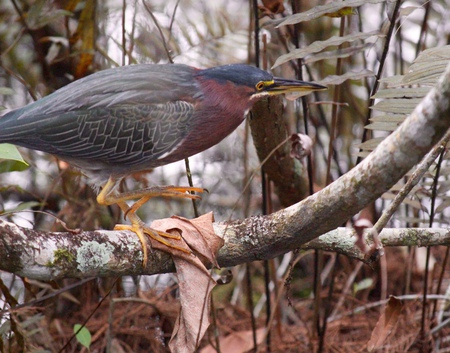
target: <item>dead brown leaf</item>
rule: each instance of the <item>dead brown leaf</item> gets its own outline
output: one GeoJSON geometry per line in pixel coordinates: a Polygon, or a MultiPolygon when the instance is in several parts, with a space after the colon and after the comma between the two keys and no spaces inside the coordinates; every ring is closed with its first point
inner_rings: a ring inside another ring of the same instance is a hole
{"type": "Polygon", "coordinates": [[[269,15],[271,15],[281,13],[285,10],[283,0],[262,0],[263,6],[260,6],[260,9],[264,10],[264,14],[269,15]]]}
{"type": "Polygon", "coordinates": [[[390,296],[384,311],[380,317],[371,335],[370,341],[368,343],[367,348],[369,352],[373,351],[381,347],[385,341],[394,329],[399,319],[400,314],[403,307],[402,301],[393,296],[390,296]]]}
{"type": "MultiPolygon", "coordinates": [[[[223,352],[244,353],[254,348],[253,333],[252,329],[245,331],[241,331],[235,332],[225,337],[221,337],[219,340],[220,347],[220,351],[223,352]]],[[[265,336],[265,328],[261,328],[256,330],[256,341],[258,345],[264,340],[265,336]]],[[[200,353],[216,353],[218,350],[210,345],[208,345],[201,350],[200,353]]]]}
{"type": "MultiPolygon", "coordinates": [[[[223,240],[215,234],[212,224],[214,219],[212,212],[191,220],[175,216],[171,218],[154,221],[151,225],[152,228],[172,234],[182,234],[182,239],[177,244],[183,243],[182,247],[193,250],[191,254],[176,250],[171,251],[176,268],[176,274],[178,279],[181,307],[169,345],[171,352],[183,353],[194,352],[209,326],[210,298],[211,292],[216,284],[204,264],[211,264],[217,267],[216,254],[223,244],[223,240]]],[[[154,247],[167,251],[167,247],[157,242],[151,242],[154,247]]]]}
{"type": "Polygon", "coordinates": [[[87,1],[81,13],[77,29],[71,39],[72,45],[76,43],[79,50],[79,58],[75,70],[75,77],[80,78],[85,76],[94,58],[95,34],[96,28],[96,9],[94,1],[87,1]],[[80,41],[80,43],[76,42],[80,41]]]}
{"type": "Polygon", "coordinates": [[[291,151],[290,153],[291,157],[295,158],[299,160],[300,160],[307,156],[311,154],[313,143],[312,139],[307,135],[303,134],[293,134],[290,136],[291,146],[291,151]]]}

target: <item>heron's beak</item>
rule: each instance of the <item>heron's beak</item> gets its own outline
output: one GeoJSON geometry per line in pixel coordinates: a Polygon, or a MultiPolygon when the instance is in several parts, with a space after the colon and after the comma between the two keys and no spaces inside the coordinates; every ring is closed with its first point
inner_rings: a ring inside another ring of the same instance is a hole
{"type": "Polygon", "coordinates": [[[266,86],[265,91],[270,95],[277,95],[285,93],[297,93],[297,92],[306,94],[313,91],[317,91],[326,90],[327,87],[319,84],[297,80],[293,80],[275,77],[271,83],[266,86]]]}

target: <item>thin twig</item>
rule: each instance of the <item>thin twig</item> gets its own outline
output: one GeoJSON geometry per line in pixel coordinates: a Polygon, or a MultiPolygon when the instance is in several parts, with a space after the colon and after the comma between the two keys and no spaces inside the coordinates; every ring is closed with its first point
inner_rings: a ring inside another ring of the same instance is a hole
{"type": "MultiPolygon", "coordinates": [[[[251,285],[251,276],[250,265],[248,262],[246,265],[247,291],[247,297],[251,318],[252,330],[253,346],[253,351],[257,352],[257,347],[256,322],[253,310],[254,309],[253,296],[253,289],[251,285]]],[[[257,0],[251,0],[251,9],[253,10],[254,30],[254,43],[255,66],[259,68],[260,66],[260,48],[259,37],[260,33],[259,18],[259,9],[257,0]]],[[[266,207],[268,195],[267,194],[267,183],[269,182],[266,176],[264,171],[261,165],[262,189],[262,209],[263,215],[266,211],[265,207],[266,207]]],[[[270,335],[267,335],[266,338],[267,349],[270,353],[270,335]]],[[[270,297],[266,299],[270,302],[270,297]]]]}
{"type": "Polygon", "coordinates": [[[122,64],[123,66],[126,64],[125,61],[127,53],[126,46],[126,30],[125,26],[126,20],[126,7],[127,3],[126,0],[122,0],[122,64]]]}
{"type": "MultiPolygon", "coordinates": [[[[430,213],[429,225],[431,228],[434,222],[435,212],[435,206],[437,193],[438,181],[440,174],[441,167],[444,155],[444,149],[449,139],[450,132],[447,132],[443,140],[438,146],[443,148],[441,149],[438,162],[436,168],[436,172],[433,179],[431,198],[430,213]]],[[[425,337],[426,333],[425,332],[426,317],[428,308],[427,303],[428,285],[429,269],[429,265],[431,254],[431,247],[427,247],[426,258],[425,266],[424,285],[422,304],[422,314],[421,321],[420,338],[423,344],[426,342],[425,337]]]]}
{"type": "Polygon", "coordinates": [[[169,43],[172,38],[173,33],[172,32],[174,22],[176,13],[179,5],[180,4],[180,0],[177,0],[172,14],[171,19],[168,30],[169,30],[169,39],[168,41],[169,43]]]}
{"type": "MultiPolygon", "coordinates": [[[[388,32],[385,38],[384,48],[379,61],[380,63],[370,95],[369,100],[365,124],[366,126],[369,122],[372,114],[372,109],[369,108],[373,106],[375,99],[371,97],[378,91],[379,81],[383,72],[384,67],[389,50],[391,40],[395,26],[398,13],[402,2],[401,0],[397,0],[395,6],[391,15],[391,22],[389,27],[388,32]]],[[[364,129],[362,138],[361,143],[365,142],[369,131],[368,129],[364,129]]],[[[356,164],[358,164],[361,162],[362,158],[358,156],[356,164]]]]}
{"type": "MultiPolygon", "coordinates": [[[[338,105],[334,104],[333,106],[332,104],[331,125],[329,140],[328,153],[327,159],[326,178],[326,185],[330,184],[332,180],[331,175],[331,163],[333,155],[334,148],[334,144],[336,137],[337,132],[338,116],[338,105]]],[[[341,89],[342,85],[334,85],[333,100],[335,102],[340,102],[341,89]]],[[[338,76],[342,74],[342,58],[337,58],[336,66],[336,70],[335,74],[338,76]]],[[[341,17],[339,33],[340,38],[344,36],[345,24],[345,17],[341,17]]]]}
{"type": "Polygon", "coordinates": [[[161,37],[161,40],[168,59],[170,63],[174,63],[173,59],[171,56],[170,51],[167,45],[166,40],[160,25],[149,6],[146,2],[147,1],[143,0],[143,4],[145,8],[151,17],[154,22],[155,26],[156,26],[161,37]]]}
{"type": "Polygon", "coordinates": [[[423,176],[429,169],[432,164],[444,149],[446,144],[450,141],[450,130],[442,139],[425,157],[413,173],[401,190],[399,191],[390,205],[383,213],[379,219],[374,226],[374,228],[379,235],[382,230],[386,225],[408,194],[410,193],[414,186],[416,186],[423,176]]]}
{"type": "MultiPolygon", "coordinates": [[[[381,305],[385,305],[389,299],[385,299],[379,301],[366,304],[355,308],[347,312],[340,315],[330,317],[329,322],[337,321],[347,316],[354,316],[355,314],[359,314],[367,310],[372,309],[381,305]]],[[[407,295],[395,296],[395,298],[403,301],[407,300],[412,301],[416,301],[422,298],[422,294],[409,294],[407,295]]],[[[426,300],[444,300],[448,301],[449,300],[448,296],[442,295],[438,295],[430,294],[432,295],[427,295],[426,300]]]]}
{"type": "Polygon", "coordinates": [[[5,66],[4,66],[2,62],[0,60],[0,65],[9,75],[17,80],[22,84],[23,84],[34,101],[38,101],[36,100],[38,99],[36,93],[32,87],[22,78],[19,76],[14,72],[5,66]]]}

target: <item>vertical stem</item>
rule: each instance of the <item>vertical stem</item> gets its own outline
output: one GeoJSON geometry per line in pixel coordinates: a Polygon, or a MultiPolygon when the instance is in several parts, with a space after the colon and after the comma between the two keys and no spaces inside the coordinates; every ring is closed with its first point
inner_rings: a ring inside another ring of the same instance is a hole
{"type": "MultiPolygon", "coordinates": [[[[190,187],[192,187],[194,186],[192,178],[192,172],[191,174],[189,159],[187,158],[185,158],[185,165],[186,173],[188,181],[190,187]]],[[[192,203],[194,211],[194,214],[196,218],[199,217],[199,213],[197,204],[195,199],[192,199],[192,203]]]]}
{"type": "MultiPolygon", "coordinates": [[[[425,329],[427,310],[427,300],[429,269],[430,251],[430,247],[428,245],[426,255],[426,261],[424,281],[424,286],[422,302],[422,312],[421,323],[420,336],[421,344],[425,346],[426,338],[426,334],[425,329]]],[[[441,152],[436,168],[436,173],[434,177],[432,188],[431,200],[430,215],[429,227],[431,228],[434,222],[435,210],[435,206],[437,193],[438,181],[440,175],[440,171],[441,165],[446,151],[445,149],[441,152]]]]}
{"type": "MultiPolygon", "coordinates": [[[[247,263],[246,266],[247,288],[248,303],[251,316],[251,321],[253,337],[253,343],[254,347],[252,351],[257,352],[256,322],[253,311],[254,306],[253,299],[253,292],[252,288],[251,277],[250,264],[247,263]]],[[[254,40],[255,66],[260,68],[260,53],[259,36],[260,30],[259,26],[258,9],[258,0],[251,0],[251,9],[253,10],[254,28],[254,40]]],[[[264,173],[261,166],[262,182],[263,204],[264,206],[266,196],[265,193],[265,188],[264,173]]]]}
{"type": "Polygon", "coordinates": [[[251,318],[251,324],[253,336],[253,352],[257,352],[257,347],[256,326],[256,321],[254,316],[253,307],[254,309],[253,296],[252,286],[251,273],[250,264],[246,262],[246,273],[245,275],[246,279],[247,301],[247,305],[248,305],[251,318]]]}
{"type": "Polygon", "coordinates": [[[420,35],[416,45],[416,51],[415,56],[417,57],[422,49],[428,27],[428,19],[430,11],[431,5],[431,1],[426,1],[424,5],[425,9],[425,12],[421,27],[420,35]]]}
{"type": "MultiPolygon", "coordinates": [[[[386,63],[386,58],[389,51],[389,47],[391,40],[397,17],[400,7],[402,0],[397,0],[393,11],[391,17],[391,21],[390,26],[387,33],[385,43],[381,57],[379,61],[380,63],[370,95],[372,97],[378,90],[379,85],[379,81],[383,72],[385,61],[386,63]]],[[[373,110],[369,108],[374,104],[374,98],[369,98],[369,100],[366,118],[365,125],[369,123],[371,116],[373,110]]],[[[362,138],[360,142],[365,142],[367,139],[369,131],[368,129],[364,129],[362,138]]],[[[363,159],[359,156],[357,159],[357,165],[363,159]]]]}
{"type": "Polygon", "coordinates": [[[260,30],[259,26],[258,9],[258,1],[256,0],[252,0],[252,6],[254,21],[254,42],[255,62],[255,66],[259,68],[260,66],[260,51],[259,38],[260,30]]]}
{"type": "MultiPolygon", "coordinates": [[[[328,155],[327,159],[326,180],[326,185],[330,184],[332,180],[331,175],[331,161],[333,157],[334,146],[334,142],[337,134],[338,110],[339,104],[332,104],[332,119],[329,140],[328,155]]],[[[336,85],[338,86],[334,86],[334,91],[333,102],[339,103],[340,99],[340,85],[336,85]]],[[[336,70],[335,74],[339,77],[342,73],[342,59],[338,57],[336,64],[336,70]]],[[[344,35],[345,23],[345,17],[341,17],[340,28],[339,34],[341,37],[344,35]]]]}
{"type": "Polygon", "coordinates": [[[127,52],[126,47],[126,30],[125,26],[126,22],[126,7],[127,3],[126,0],[122,0],[122,65],[125,66],[126,64],[126,56],[127,52]]]}

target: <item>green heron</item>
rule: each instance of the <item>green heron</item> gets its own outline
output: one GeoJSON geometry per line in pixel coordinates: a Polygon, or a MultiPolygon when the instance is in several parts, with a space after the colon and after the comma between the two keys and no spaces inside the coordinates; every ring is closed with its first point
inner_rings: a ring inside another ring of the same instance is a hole
{"type": "Polygon", "coordinates": [[[143,248],[143,265],[147,262],[146,235],[170,247],[183,250],[165,239],[180,238],[150,228],[136,215],[136,211],[151,198],[157,196],[177,197],[196,199],[203,189],[190,187],[157,186],[139,190],[119,193],[117,189],[118,182],[128,175],[181,160],[205,150],[218,143],[239,126],[254,102],[264,96],[291,92],[324,90],[324,86],[307,82],[277,78],[262,70],[247,65],[235,64],[216,67],[203,70],[180,64],[151,65],[145,64],[120,67],[101,71],[76,81],[31,104],[8,113],[0,119],[0,142],[6,142],[52,154],[83,171],[93,185],[101,189],[96,200],[103,205],[118,204],[132,225],[117,225],[115,229],[126,229],[134,231],[139,238],[143,248]],[[126,201],[137,200],[130,208],[126,201]]]}

